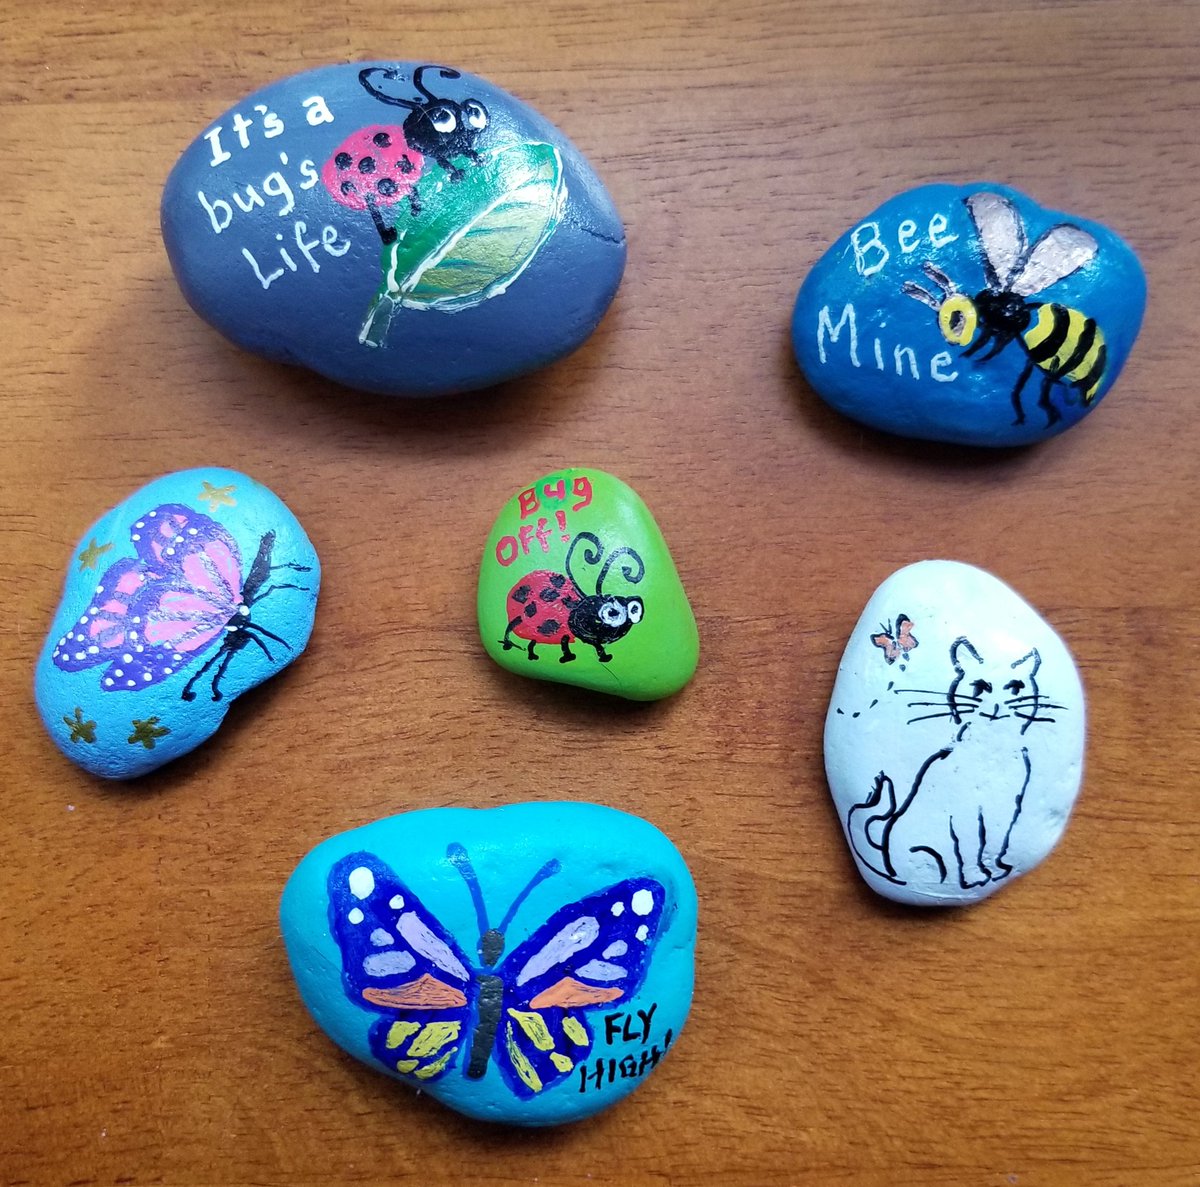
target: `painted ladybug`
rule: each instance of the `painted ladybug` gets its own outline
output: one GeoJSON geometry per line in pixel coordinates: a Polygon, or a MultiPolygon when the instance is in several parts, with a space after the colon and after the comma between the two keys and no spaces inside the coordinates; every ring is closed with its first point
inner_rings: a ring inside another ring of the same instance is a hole
{"type": "Polygon", "coordinates": [[[584,595],[572,569],[572,558],[582,540],[593,547],[583,547],[583,561],[591,567],[600,563],[605,551],[597,536],[583,531],[572,539],[565,561],[566,574],[541,569],[525,575],[507,594],[508,625],[501,643],[506,651],[518,646],[509,636],[526,640],[528,659],[537,661],[536,644],[558,644],[561,648],[560,664],[576,660],[569,643],[577,641],[593,646],[600,662],[608,663],[613,658],[604,647],[624,637],[644,617],[643,599],[603,593],[603,584],[616,560],[626,556],[637,565],[622,565],[621,574],[630,585],[641,582],[645,569],[641,556],[628,546],[612,550],[597,577],[594,595],[584,595]]]}

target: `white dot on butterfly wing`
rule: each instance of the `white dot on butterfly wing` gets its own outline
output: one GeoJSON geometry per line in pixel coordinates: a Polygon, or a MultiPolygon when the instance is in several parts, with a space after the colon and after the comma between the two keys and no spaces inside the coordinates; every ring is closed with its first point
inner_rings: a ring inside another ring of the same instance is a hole
{"type": "Polygon", "coordinates": [[[131,540],[136,543],[140,541],[141,537],[139,533],[131,533],[131,540]]]}
{"type": "Polygon", "coordinates": [[[638,940],[644,942],[647,940],[649,933],[648,925],[643,924],[638,927],[635,935],[638,940]]]}
{"type": "Polygon", "coordinates": [[[79,625],[86,625],[88,620],[86,615],[81,617],[79,621],[79,625]]]}
{"type": "Polygon", "coordinates": [[[114,669],[114,675],[119,678],[124,676],[124,671],[121,669],[114,669]]]}
{"type": "Polygon", "coordinates": [[[146,682],[150,682],[152,679],[152,674],[149,672],[144,672],[143,675],[143,680],[146,682]]]}
{"type": "Polygon", "coordinates": [[[375,882],[374,877],[370,869],[364,866],[360,866],[350,872],[348,879],[348,885],[351,892],[357,899],[365,899],[375,890],[375,882]]]}
{"type": "Polygon", "coordinates": [[[127,664],[134,662],[132,654],[127,653],[122,656],[122,661],[127,664]]]}
{"type": "Polygon", "coordinates": [[[392,909],[399,910],[404,906],[404,900],[402,895],[396,894],[389,901],[389,905],[392,909]]]}
{"type": "Polygon", "coordinates": [[[96,645],[92,645],[87,648],[89,654],[99,654],[99,647],[96,645]]]}
{"type": "Polygon", "coordinates": [[[611,913],[615,916],[619,916],[623,914],[625,909],[625,903],[619,901],[612,904],[611,913]]]}
{"type": "Polygon", "coordinates": [[[348,913],[347,917],[350,923],[354,924],[358,924],[362,922],[364,918],[364,914],[361,909],[355,907],[348,913]]]}
{"type": "Polygon", "coordinates": [[[126,681],[127,687],[135,687],[135,682],[132,678],[126,681]]]}
{"type": "Polygon", "coordinates": [[[84,652],[78,652],[74,654],[76,660],[82,660],[86,657],[84,652]]]}
{"type": "Polygon", "coordinates": [[[636,891],[632,897],[631,906],[634,913],[640,916],[648,915],[652,911],[654,904],[653,894],[648,890],[643,888],[636,891]]]}
{"type": "Polygon", "coordinates": [[[140,529],[144,527],[145,525],[144,521],[138,521],[134,526],[140,529]]]}
{"type": "Polygon", "coordinates": [[[106,686],[110,687],[113,686],[114,682],[112,678],[106,678],[104,682],[106,686]]]}

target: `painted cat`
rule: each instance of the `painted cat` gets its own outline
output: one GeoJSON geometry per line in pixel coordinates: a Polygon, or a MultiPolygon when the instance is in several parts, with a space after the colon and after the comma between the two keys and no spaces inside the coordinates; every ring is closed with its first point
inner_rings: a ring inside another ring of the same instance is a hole
{"type": "Polygon", "coordinates": [[[895,689],[898,694],[916,694],[908,706],[917,713],[908,723],[945,717],[955,729],[951,742],[925,759],[908,789],[899,798],[891,777],[881,770],[867,799],[849,809],[846,820],[849,842],[861,863],[894,884],[956,881],[964,891],[1009,877],[1014,867],[1005,859],[1033,772],[1025,735],[1033,724],[1055,721],[1045,712],[1065,708],[1042,698],[1037,679],[1042,660],[1036,648],[1015,659],[984,657],[966,637],[959,637],[949,650],[954,675],[946,689],[895,689]]]}

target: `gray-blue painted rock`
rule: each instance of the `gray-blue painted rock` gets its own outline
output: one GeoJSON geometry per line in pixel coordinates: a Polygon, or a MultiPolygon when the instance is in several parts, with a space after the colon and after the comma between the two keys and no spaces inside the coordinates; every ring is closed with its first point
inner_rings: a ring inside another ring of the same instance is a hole
{"type": "Polygon", "coordinates": [[[312,629],[320,578],[318,558],[301,525],[276,495],[241,472],[205,467],[163,476],[134,493],[90,526],[70,556],[62,598],[36,668],[34,696],[47,733],[66,756],[91,773],[110,779],[141,775],[195,748],[218,730],[233,699],[281,670],[304,650],[312,629]]]}
{"type": "Polygon", "coordinates": [[[799,291],[791,329],[797,358],[809,383],[829,404],[850,417],[896,434],[969,445],[1012,446],[1041,441],[1078,423],[1107,394],[1125,363],[1142,322],[1146,299],[1146,280],[1135,254],[1114,232],[1095,222],[1043,208],[1017,190],[981,182],[968,186],[928,185],[897,195],[851,228],[819,259],[799,291]]]}
{"type": "Polygon", "coordinates": [[[350,1055],[473,1118],[541,1127],[581,1119],[613,1104],[643,1084],[676,1044],[691,1004],[697,903],[690,873],[672,842],[648,822],[613,809],[587,803],[526,803],[491,809],[432,809],[387,818],[326,840],[302,860],[283,891],[280,924],[300,994],[319,1026],[350,1055]]]}
{"type": "Polygon", "coordinates": [[[1033,607],[997,578],[968,564],[937,560],[912,564],[891,575],[870,598],[849,640],[840,665],[825,728],[825,760],[830,789],[852,856],[864,880],[881,895],[916,906],[950,906],[976,902],[1006,887],[1043,861],[1061,838],[1081,784],[1086,736],[1086,702],[1077,667],[1065,643],[1033,607]]]}
{"type": "Polygon", "coordinates": [[[577,348],[593,332],[618,288],[626,256],[624,228],[603,185],[582,155],[556,127],[527,105],[479,77],[432,64],[383,62],[326,66],[268,85],[211,120],[179,159],[166,184],[161,211],[163,237],[179,285],[197,313],[235,343],[270,359],[299,364],[348,386],[395,395],[441,395],[485,387],[545,366],[577,348]]]}

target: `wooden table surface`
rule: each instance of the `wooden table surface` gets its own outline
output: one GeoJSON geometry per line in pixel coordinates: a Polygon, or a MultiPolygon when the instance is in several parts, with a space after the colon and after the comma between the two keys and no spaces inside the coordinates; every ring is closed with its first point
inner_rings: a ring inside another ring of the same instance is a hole
{"type": "Polygon", "coordinates": [[[0,16],[0,466],[4,811],[0,816],[0,1179],[9,1184],[919,1184],[923,1187],[1195,1184],[1200,1178],[1200,966],[1198,478],[1200,6],[1193,2],[894,4],[621,0],[351,6],[280,0],[221,8],[143,2],[29,5],[13,0],[0,16]],[[446,61],[493,79],[553,118],[598,167],[629,227],[629,269],[612,311],[579,353],[539,374],[468,398],[412,403],[358,394],[237,351],[191,313],[173,280],[157,230],[160,186],[180,150],[226,107],[269,80],[323,63],[368,57],[446,61]],[[605,1114],[559,1131],[501,1131],[469,1122],[346,1057],[317,1030],[295,994],[276,924],[278,892],[300,856],[325,836],[404,809],[553,798],[568,793],[642,814],[671,834],[691,865],[702,897],[695,1007],[673,1054],[637,1093],[605,1114]],[[940,179],[1002,181],[1117,228],[1143,257],[1151,286],[1147,320],[1126,372],[1096,416],[1043,447],[992,453],[896,440],[844,420],[816,399],[792,363],[787,323],[798,282],[831,240],[894,191],[940,179]],[[900,565],[932,556],[976,562],[1013,584],[1051,620],[1078,656],[1091,704],[1085,785],[1062,845],[1039,870],[976,909],[927,915],[876,899],[852,869],[822,775],[823,717],[845,637],[875,585],[900,565]],[[75,541],[97,515],[158,474],[208,462],[246,470],[279,492],[309,531],[326,568],[315,635],[301,662],[239,703],[210,744],[133,785],[99,783],[70,765],[44,736],[31,699],[32,668],[75,541]],[[474,585],[482,541],[503,500],[538,473],[580,460],[620,474],[646,498],[664,530],[699,619],[703,658],[694,684],[671,702],[633,706],[508,676],[486,658],[475,634],[474,585]]]}

